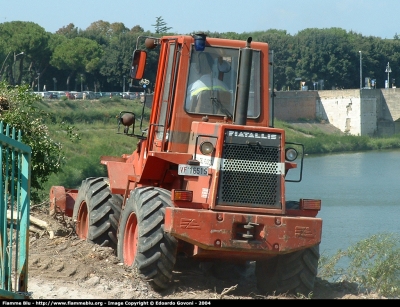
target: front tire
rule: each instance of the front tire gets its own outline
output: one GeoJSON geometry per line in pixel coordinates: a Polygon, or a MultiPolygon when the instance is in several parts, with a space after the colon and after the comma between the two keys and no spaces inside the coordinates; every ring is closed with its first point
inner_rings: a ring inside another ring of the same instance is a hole
{"type": "Polygon", "coordinates": [[[75,230],[79,238],[86,240],[91,243],[97,244],[101,246],[108,246],[114,249],[117,247],[117,235],[118,223],[121,211],[122,201],[122,196],[111,193],[108,182],[108,178],[98,177],[100,178],[88,178],[82,181],[81,187],[79,188],[77,197],[74,205],[73,216],[73,221],[75,221],[75,230]]]}
{"type": "Polygon", "coordinates": [[[160,291],[168,288],[172,273],[176,260],[178,242],[174,237],[164,231],[165,208],[171,206],[170,193],[164,189],[151,187],[141,187],[132,191],[121,214],[121,218],[118,235],[118,246],[117,251],[119,259],[126,265],[132,267],[136,267],[141,277],[148,282],[154,290],[160,291]]]}
{"type": "Polygon", "coordinates": [[[287,254],[274,257],[268,260],[261,261],[257,261],[256,264],[255,272],[257,280],[257,286],[260,292],[273,295],[288,294],[308,296],[313,291],[315,279],[317,274],[319,257],[319,244],[312,247],[302,250],[287,254]]]}

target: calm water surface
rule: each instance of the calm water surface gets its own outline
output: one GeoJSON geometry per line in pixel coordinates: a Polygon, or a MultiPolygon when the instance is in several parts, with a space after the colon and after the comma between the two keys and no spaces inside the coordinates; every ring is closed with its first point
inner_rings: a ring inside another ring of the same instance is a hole
{"type": "Polygon", "coordinates": [[[303,177],[301,183],[288,183],[286,190],[288,200],[295,200],[301,198],[316,198],[322,200],[322,209],[318,215],[323,221],[322,241],[320,247],[320,253],[328,256],[332,255],[339,249],[345,250],[351,245],[374,234],[386,232],[400,233],[400,150],[374,151],[355,153],[348,153],[318,156],[306,156],[304,162],[303,177]]]}

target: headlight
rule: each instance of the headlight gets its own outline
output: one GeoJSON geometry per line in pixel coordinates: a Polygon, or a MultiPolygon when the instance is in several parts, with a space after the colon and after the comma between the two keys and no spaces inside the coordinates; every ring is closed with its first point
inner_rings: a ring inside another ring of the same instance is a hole
{"type": "Polygon", "coordinates": [[[298,152],[293,148],[287,148],[285,151],[285,156],[286,160],[291,161],[297,160],[296,159],[298,155],[298,152]]]}
{"type": "Polygon", "coordinates": [[[214,151],[214,147],[212,143],[207,141],[206,141],[200,144],[200,152],[205,155],[209,155],[214,151]]]}

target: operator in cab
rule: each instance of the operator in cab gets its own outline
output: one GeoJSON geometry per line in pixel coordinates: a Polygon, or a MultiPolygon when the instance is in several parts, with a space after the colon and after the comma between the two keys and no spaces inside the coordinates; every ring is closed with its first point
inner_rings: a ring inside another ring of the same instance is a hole
{"type": "MultiPolygon", "coordinates": [[[[229,87],[221,80],[213,75],[213,66],[216,65],[211,55],[207,52],[194,52],[195,70],[191,72],[191,79],[197,79],[188,86],[186,102],[186,109],[196,113],[202,113],[217,114],[225,107],[221,105],[221,101],[230,100],[231,95],[229,87]],[[221,97],[224,96],[229,96],[228,99],[221,97]]],[[[222,114],[226,115],[226,109],[222,114]]]]}

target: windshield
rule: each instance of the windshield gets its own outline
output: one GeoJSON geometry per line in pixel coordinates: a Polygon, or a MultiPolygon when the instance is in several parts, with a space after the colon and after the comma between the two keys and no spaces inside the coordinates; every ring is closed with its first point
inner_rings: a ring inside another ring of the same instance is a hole
{"type": "MultiPolygon", "coordinates": [[[[226,116],[232,119],[234,112],[234,103],[236,95],[237,81],[239,62],[239,49],[216,47],[206,47],[204,51],[196,51],[193,47],[190,62],[188,85],[186,95],[185,110],[190,113],[217,115],[226,116]]],[[[259,105],[260,73],[260,56],[259,52],[254,50],[252,60],[251,83],[250,82],[248,109],[247,117],[252,118],[259,116],[260,109],[259,105]]]]}

